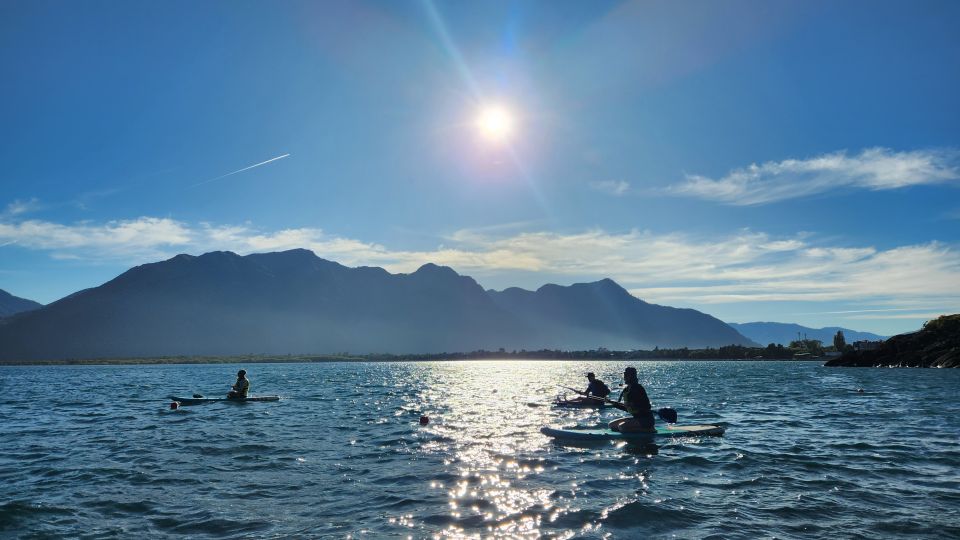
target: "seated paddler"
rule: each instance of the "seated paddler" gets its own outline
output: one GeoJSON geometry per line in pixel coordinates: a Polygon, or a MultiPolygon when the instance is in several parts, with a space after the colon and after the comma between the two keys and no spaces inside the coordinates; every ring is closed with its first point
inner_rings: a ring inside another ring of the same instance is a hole
{"type": "Polygon", "coordinates": [[[237,372],[237,382],[232,386],[232,390],[226,396],[231,399],[246,398],[248,395],[250,385],[250,381],[246,377],[246,371],[242,369],[237,372]]]}
{"type": "Polygon", "coordinates": [[[592,372],[588,372],[586,376],[589,382],[588,386],[583,395],[588,396],[594,396],[602,398],[606,398],[611,392],[608,386],[601,380],[596,378],[595,374],[592,372]]]}
{"type": "Polygon", "coordinates": [[[616,406],[632,415],[631,417],[618,419],[609,423],[609,428],[614,431],[627,432],[654,432],[654,418],[650,402],[644,387],[639,383],[636,369],[632,367],[627,367],[624,372],[624,379],[625,387],[621,394],[616,406]]]}

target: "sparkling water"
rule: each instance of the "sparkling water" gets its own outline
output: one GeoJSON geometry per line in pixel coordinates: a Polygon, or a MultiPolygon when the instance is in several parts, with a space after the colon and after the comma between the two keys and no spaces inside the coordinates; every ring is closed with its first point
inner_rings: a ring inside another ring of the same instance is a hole
{"type": "Polygon", "coordinates": [[[474,361],[451,362],[2,367],[0,376],[0,537],[73,538],[288,538],[539,538],[944,538],[960,536],[960,370],[826,368],[811,362],[662,362],[474,361]],[[728,427],[724,437],[658,440],[657,447],[610,443],[568,447],[539,433],[542,425],[598,425],[618,417],[617,411],[565,410],[550,407],[561,385],[586,388],[585,372],[592,371],[615,389],[625,366],[635,365],[655,407],[674,406],[681,424],[717,423],[728,427]],[[225,395],[239,367],[247,369],[254,395],[280,394],[281,402],[207,404],[170,410],[168,395],[225,395]]]}

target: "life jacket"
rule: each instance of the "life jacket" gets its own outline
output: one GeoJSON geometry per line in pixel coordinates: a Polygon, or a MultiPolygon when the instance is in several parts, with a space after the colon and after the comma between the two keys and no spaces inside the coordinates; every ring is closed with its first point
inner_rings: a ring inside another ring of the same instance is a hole
{"type": "Polygon", "coordinates": [[[248,378],[238,379],[234,387],[235,391],[243,397],[247,397],[250,386],[250,382],[248,378]]]}

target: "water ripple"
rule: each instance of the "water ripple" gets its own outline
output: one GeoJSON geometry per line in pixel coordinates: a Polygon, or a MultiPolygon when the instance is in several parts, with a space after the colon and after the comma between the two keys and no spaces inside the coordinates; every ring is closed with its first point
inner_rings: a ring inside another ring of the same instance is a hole
{"type": "Polygon", "coordinates": [[[605,443],[579,445],[557,444],[537,431],[544,424],[597,425],[616,417],[616,411],[554,409],[549,406],[561,385],[582,387],[586,370],[613,384],[626,364],[614,362],[428,362],[420,363],[247,364],[256,391],[284,396],[278,403],[216,404],[169,410],[164,395],[225,390],[238,366],[210,365],[0,367],[0,382],[9,395],[23,398],[0,403],[0,537],[180,538],[395,537],[432,538],[751,538],[762,537],[929,538],[960,537],[960,403],[957,370],[831,370],[810,363],[636,362],[655,406],[674,406],[683,423],[718,423],[729,427],[725,437],[666,440],[647,446],[605,443]]]}

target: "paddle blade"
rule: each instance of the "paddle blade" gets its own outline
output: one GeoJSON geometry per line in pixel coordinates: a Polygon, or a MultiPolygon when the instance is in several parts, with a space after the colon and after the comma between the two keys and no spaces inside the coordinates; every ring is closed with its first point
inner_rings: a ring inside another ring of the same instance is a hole
{"type": "Polygon", "coordinates": [[[660,408],[658,411],[658,416],[666,422],[671,423],[676,423],[678,418],[676,410],[672,408],[660,408]]]}

